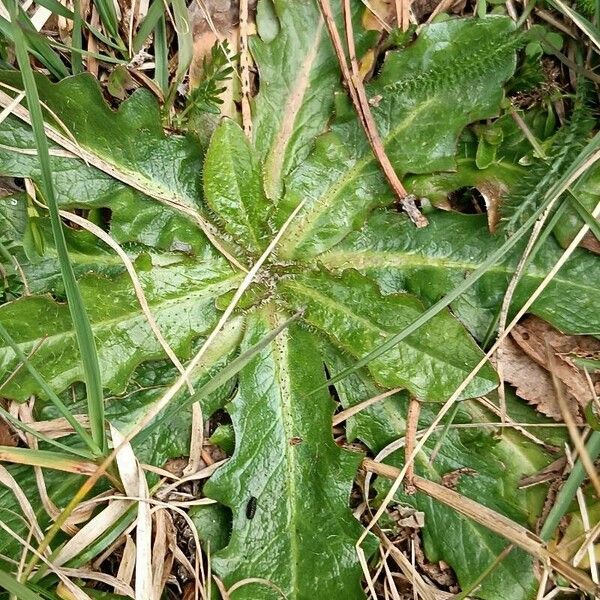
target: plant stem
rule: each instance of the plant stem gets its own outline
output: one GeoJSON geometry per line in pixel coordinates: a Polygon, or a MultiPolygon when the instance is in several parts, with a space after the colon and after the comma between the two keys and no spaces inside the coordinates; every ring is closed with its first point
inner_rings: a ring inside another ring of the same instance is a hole
{"type": "Polygon", "coordinates": [[[104,404],[101,377],[96,347],[91,326],[72,267],[69,256],[53,184],[48,143],[45,132],[41,105],[32,69],[30,64],[24,35],[17,21],[18,2],[8,2],[15,45],[15,51],[22,77],[40,164],[42,189],[49,209],[52,229],[69,307],[80,351],[87,394],[88,415],[90,420],[92,438],[103,454],[107,447],[104,425],[104,404]]]}
{"type": "MultiPolygon", "coordinates": [[[[550,540],[556,529],[561,519],[566,513],[578,489],[586,477],[586,473],[580,457],[576,462],[567,479],[560,491],[553,506],[546,519],[540,533],[540,538],[546,542],[550,540]]],[[[592,431],[589,439],[586,445],[586,450],[592,463],[600,454],[600,431],[592,431]]]]}

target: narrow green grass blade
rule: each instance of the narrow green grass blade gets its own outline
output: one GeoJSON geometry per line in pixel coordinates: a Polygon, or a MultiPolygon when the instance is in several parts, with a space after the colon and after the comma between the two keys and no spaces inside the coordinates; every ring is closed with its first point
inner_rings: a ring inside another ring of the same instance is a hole
{"type": "MultiPolygon", "coordinates": [[[[52,74],[56,78],[61,79],[68,76],[69,72],[60,58],[52,49],[47,39],[22,23],[23,19],[21,17],[17,22],[28,49],[52,74]]],[[[8,39],[14,42],[14,28],[11,23],[2,17],[0,17],[0,32],[8,39]]],[[[25,20],[29,21],[27,15],[25,20]]]]}
{"type": "Polygon", "coordinates": [[[0,587],[13,594],[20,600],[43,600],[42,597],[32,591],[11,575],[0,569],[0,587]]]}
{"type": "Polygon", "coordinates": [[[600,360],[582,358],[578,357],[573,357],[572,360],[578,367],[586,369],[589,371],[600,371],[600,360]]]}
{"type": "Polygon", "coordinates": [[[128,64],[128,60],[119,59],[108,55],[90,51],[74,46],[67,46],[58,42],[50,42],[51,47],[57,48],[62,50],[69,51],[73,54],[74,53],[81,56],[90,56],[100,61],[112,64],[120,64],[124,65],[128,64]]]}
{"type": "Polygon", "coordinates": [[[36,0],[36,4],[37,4],[46,8],[56,15],[62,16],[67,19],[73,20],[75,14],[56,0],[36,0]]]}
{"type": "MultiPolygon", "coordinates": [[[[47,383],[13,339],[4,326],[0,323],[0,335],[11,347],[21,362],[43,390],[49,399],[56,407],[59,412],[67,421],[95,455],[100,454],[100,448],[81,425],[74,417],[67,407],[47,383]]],[[[1,392],[2,386],[0,387],[1,392]]]]}
{"type": "Polygon", "coordinates": [[[38,439],[68,453],[90,460],[94,458],[91,454],[85,452],[68,446],[49,437],[43,434],[32,427],[14,417],[0,405],[0,415],[7,421],[13,424],[13,426],[22,430],[32,435],[38,439]]]}
{"type": "MultiPolygon", "coordinates": [[[[578,489],[586,477],[586,472],[580,459],[578,459],[567,479],[556,498],[555,502],[546,519],[540,533],[540,538],[546,542],[550,540],[563,516],[566,514],[578,489]]],[[[600,454],[600,431],[592,431],[589,439],[586,445],[586,449],[590,459],[593,463],[600,454]]]]}
{"type": "Polygon", "coordinates": [[[144,43],[158,24],[161,17],[164,16],[164,5],[162,0],[155,0],[150,6],[146,15],[140,25],[133,39],[132,48],[134,53],[138,53],[141,49],[144,43]]]}
{"type": "MultiPolygon", "coordinates": [[[[352,366],[341,371],[320,387],[326,387],[339,381],[362,368],[374,359],[379,357],[417,330],[430,319],[448,306],[485,274],[491,266],[499,261],[525,236],[553,199],[563,194],[567,190],[569,178],[577,172],[600,146],[600,134],[596,134],[588,143],[571,165],[554,185],[547,192],[545,201],[541,205],[531,216],[504,244],[448,294],[430,307],[417,319],[410,325],[398,333],[390,337],[378,347],[364,356],[352,366]]],[[[317,388],[309,393],[310,395],[315,393],[321,388],[317,388]]]]}
{"type": "Polygon", "coordinates": [[[598,221],[591,213],[581,202],[575,195],[571,195],[570,198],[572,204],[577,211],[579,215],[582,219],[589,227],[594,236],[600,241],[600,224],[598,221]]]}
{"type": "Polygon", "coordinates": [[[79,474],[84,474],[94,470],[96,466],[94,462],[87,460],[73,458],[53,451],[41,450],[8,446],[0,446],[0,459],[4,462],[11,462],[17,464],[35,466],[79,474]]]}
{"type": "Polygon", "coordinates": [[[593,42],[597,49],[600,49],[600,32],[596,26],[583,16],[569,6],[561,0],[549,0],[549,4],[566,16],[593,42]]]}
{"type": "Polygon", "coordinates": [[[117,15],[114,4],[112,0],[94,0],[94,4],[99,14],[101,20],[108,33],[116,40],[120,40],[118,29],[118,22],[117,15]]]}
{"type": "Polygon", "coordinates": [[[188,12],[185,0],[171,0],[172,5],[178,44],[178,61],[175,78],[171,83],[169,93],[165,103],[168,109],[174,100],[178,84],[182,81],[191,63],[193,52],[193,37],[188,17],[188,12]]]}
{"type": "Polygon", "coordinates": [[[169,75],[168,66],[168,48],[166,30],[166,21],[164,15],[161,15],[155,28],[154,41],[155,73],[155,80],[165,96],[168,90],[168,79],[169,75]]]}
{"type": "Polygon", "coordinates": [[[81,11],[80,0],[74,0],[73,5],[74,9],[73,20],[72,41],[71,64],[73,74],[81,73],[83,70],[82,55],[76,50],[80,50],[83,48],[81,11]]]}
{"type": "MultiPolygon", "coordinates": [[[[33,73],[29,60],[26,44],[22,30],[17,26],[13,26],[16,56],[20,67],[34,134],[41,171],[42,189],[50,214],[52,229],[69,307],[73,321],[81,356],[86,385],[88,412],[93,440],[103,453],[107,449],[107,444],[104,426],[104,403],[98,357],[91,327],[80,293],[69,257],[52,178],[48,143],[45,133],[41,106],[33,73]]],[[[12,21],[16,23],[17,0],[14,4],[10,3],[12,21]]]]}

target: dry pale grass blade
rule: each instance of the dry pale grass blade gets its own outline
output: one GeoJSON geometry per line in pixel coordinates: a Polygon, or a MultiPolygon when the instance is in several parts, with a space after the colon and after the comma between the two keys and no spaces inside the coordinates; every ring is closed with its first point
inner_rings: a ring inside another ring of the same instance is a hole
{"type": "MultiPolygon", "coordinates": [[[[525,437],[536,444],[549,449],[549,445],[525,429],[527,424],[522,424],[515,421],[507,415],[505,418],[505,425],[518,431],[525,437]]],[[[476,400],[498,417],[501,417],[501,410],[491,401],[486,397],[481,397],[476,400]]],[[[531,425],[535,427],[535,424],[531,425]]]]}
{"type": "Polygon", "coordinates": [[[43,537],[42,531],[37,520],[35,513],[27,497],[15,479],[4,466],[0,465],[0,482],[9,489],[11,490],[17,501],[22,512],[25,517],[34,536],[39,542],[43,537]]]}
{"type": "Polygon", "coordinates": [[[410,560],[397,547],[393,545],[391,541],[380,528],[376,528],[376,533],[383,544],[386,550],[396,563],[406,578],[413,586],[415,590],[423,600],[439,600],[436,596],[436,590],[427,584],[423,578],[413,566],[410,560]]]}
{"type": "MultiPolygon", "coordinates": [[[[52,520],[56,519],[60,513],[58,508],[51,499],[47,492],[43,471],[41,468],[36,466],[34,472],[39,495],[45,511],[52,520]]],[[[31,426],[34,422],[32,408],[32,404],[27,403],[20,405],[19,416],[24,423],[31,426]]],[[[30,434],[25,433],[27,445],[34,450],[38,450],[38,441],[36,437],[30,434]]],[[[75,534],[77,530],[69,523],[65,523],[63,529],[67,534],[71,536],[75,534]]]]}
{"type": "MultiPolygon", "coordinates": [[[[584,592],[595,594],[600,593],[600,588],[584,573],[549,551],[535,534],[504,516],[446,487],[418,476],[414,476],[414,484],[417,490],[452,508],[464,516],[476,522],[497,534],[501,535],[562,575],[584,592]]],[[[363,468],[394,481],[398,478],[400,470],[394,467],[376,462],[370,459],[363,459],[363,468]]]]}
{"type": "Polygon", "coordinates": [[[117,584],[115,584],[114,589],[115,594],[123,594],[125,588],[130,588],[133,595],[133,589],[130,584],[134,574],[136,550],[135,543],[130,535],[126,535],[121,559],[117,573],[117,584]]]}
{"type": "MultiPolygon", "coordinates": [[[[171,502],[164,502],[150,497],[113,495],[102,498],[106,501],[122,502],[126,500],[129,507],[131,502],[143,503],[152,507],[150,511],[151,514],[160,509],[165,509],[176,513],[182,517],[185,521],[192,534],[195,543],[196,561],[201,564],[199,555],[201,548],[200,542],[196,528],[193,522],[185,510],[183,510],[171,502]]],[[[196,571],[191,565],[180,549],[175,546],[170,548],[175,555],[175,558],[185,566],[189,566],[189,572],[195,579],[200,589],[203,585],[196,571]]],[[[125,531],[123,535],[128,535],[132,530],[138,526],[134,521],[125,531]]],[[[205,597],[203,591],[201,596],[205,597]]]]}
{"type": "MultiPolygon", "coordinates": [[[[52,109],[48,105],[43,102],[40,102],[42,107],[52,118],[57,124],[63,132],[66,137],[78,148],[80,147],[77,141],[71,132],[64,123],[52,109]]],[[[0,82],[0,87],[7,89],[18,94],[22,93],[22,90],[21,90],[3,82],[0,82]]],[[[18,116],[15,112],[15,116],[19,117],[18,116]]],[[[90,164],[86,162],[86,164],[90,164]]]]}
{"type": "MultiPolygon", "coordinates": [[[[25,96],[25,92],[20,92],[0,113],[0,123],[4,122],[4,121],[13,111],[21,102],[25,96]]],[[[37,154],[37,149],[36,152],[37,154]]]]}
{"type": "MultiPolygon", "coordinates": [[[[583,528],[585,532],[589,532],[591,528],[590,520],[585,498],[581,487],[579,487],[576,492],[576,497],[582,521],[583,528]]],[[[596,561],[595,552],[593,545],[587,545],[588,555],[590,566],[590,574],[593,581],[598,585],[598,573],[596,561]]],[[[572,454],[567,446],[565,446],[565,450],[568,463],[572,469],[574,465],[574,462],[572,454]]],[[[580,561],[576,562],[573,558],[572,563],[574,567],[577,567],[580,561]]]]}
{"type": "Polygon", "coordinates": [[[111,436],[114,448],[117,448],[116,457],[116,461],[120,476],[126,495],[131,496],[137,496],[139,492],[139,476],[136,456],[131,446],[121,433],[112,425],[110,425],[111,436]]]}
{"type": "Polygon", "coordinates": [[[169,550],[169,539],[173,539],[174,535],[174,526],[169,512],[161,509],[156,511],[154,515],[155,534],[151,560],[152,566],[152,587],[150,600],[160,600],[165,586],[171,571],[174,559],[173,555],[169,550]]]}
{"type": "Polygon", "coordinates": [[[128,585],[124,585],[118,578],[108,574],[84,568],[68,568],[64,567],[60,570],[66,575],[75,579],[81,579],[100,582],[108,586],[115,587],[120,586],[121,591],[120,593],[131,598],[134,598],[134,591],[132,587],[128,585]]]}
{"type": "Polygon", "coordinates": [[[152,554],[152,521],[151,508],[148,502],[149,498],[149,492],[147,482],[143,471],[136,460],[136,464],[138,477],[138,495],[140,499],[138,502],[138,511],[136,523],[136,557],[135,580],[135,596],[136,600],[153,600],[152,593],[153,585],[152,562],[151,558],[152,554]]]}
{"type": "MultiPolygon", "coordinates": [[[[55,419],[44,421],[35,421],[30,424],[31,428],[46,436],[51,439],[58,439],[73,434],[74,430],[73,428],[63,416],[55,419]]],[[[83,427],[89,427],[89,420],[87,415],[73,415],[74,419],[78,421],[83,427]]]]}
{"type": "Polygon", "coordinates": [[[49,568],[51,572],[55,573],[66,588],[73,596],[77,600],[92,600],[85,592],[73,584],[65,574],[56,565],[54,559],[51,563],[44,555],[39,553],[29,542],[21,537],[4,522],[0,519],[0,528],[4,530],[8,535],[14,539],[24,548],[25,548],[40,560],[49,568]]]}
{"type": "Polygon", "coordinates": [[[336,426],[369,407],[399,392],[403,388],[395,388],[351,406],[344,410],[334,415],[332,422],[332,426],[336,426]]]}
{"type": "Polygon", "coordinates": [[[549,569],[545,567],[543,570],[542,576],[540,580],[540,584],[536,596],[536,600],[542,600],[544,596],[550,573],[549,569]]]}
{"type": "MultiPolygon", "coordinates": [[[[600,534],[600,521],[595,526],[586,533],[585,539],[583,543],[574,556],[572,561],[574,566],[578,566],[583,559],[586,553],[589,553],[591,548],[592,550],[600,534]]],[[[590,558],[591,561],[591,555],[590,558]]]]}
{"type": "MultiPolygon", "coordinates": [[[[138,277],[132,262],[127,254],[117,242],[108,234],[98,226],[86,219],[75,214],[60,209],[59,213],[61,216],[78,225],[95,236],[109,246],[119,257],[123,263],[131,280],[137,298],[143,313],[151,329],[159,343],[171,361],[181,374],[185,369],[164,337],[152,313],[146,298],[141,282],[138,277]]],[[[187,383],[189,391],[193,394],[193,387],[188,378],[187,383]]]]}
{"type": "MultiPolygon", "coordinates": [[[[397,589],[392,573],[387,563],[387,552],[385,553],[382,552],[382,561],[384,569],[385,575],[386,596],[387,598],[387,589],[389,589],[391,594],[392,600],[402,600],[397,589]]],[[[413,585],[414,600],[417,600],[417,593],[415,588],[413,585]]]]}
{"type": "Polygon", "coordinates": [[[202,463],[202,454],[204,439],[204,425],[202,409],[200,402],[195,402],[192,406],[192,412],[191,435],[189,456],[188,463],[183,471],[183,476],[191,475],[199,471],[202,463]]]}
{"type": "Polygon", "coordinates": [[[237,590],[248,585],[253,584],[263,585],[275,591],[283,600],[287,600],[286,596],[280,588],[275,584],[269,580],[262,578],[246,578],[235,583],[227,590],[227,594],[230,596],[237,590]]]}
{"type": "Polygon", "coordinates": [[[127,496],[139,498],[137,511],[135,544],[136,545],[135,580],[135,600],[147,600],[151,599],[152,579],[151,552],[152,548],[152,520],[149,502],[149,492],[145,475],[138,462],[131,445],[117,429],[111,424],[110,428],[113,447],[117,448],[116,459],[120,477],[127,496]]]}
{"type": "MultiPolygon", "coordinates": [[[[411,454],[412,461],[422,449],[429,438],[439,425],[444,417],[479,371],[496,352],[505,338],[525,314],[575,250],[589,230],[589,226],[583,225],[570,244],[518,312],[513,319],[486,354],[467,376],[460,385],[444,404],[431,424],[411,454]]],[[[408,467],[408,462],[398,473],[398,477],[393,483],[379,508],[359,538],[356,545],[357,552],[362,561],[364,554],[361,545],[371,529],[385,511],[388,505],[398,490],[406,474],[408,467]]],[[[572,174],[564,185],[567,187],[600,158],[600,152],[596,152],[572,174]]],[[[600,213],[600,201],[591,214],[596,218],[600,213]]],[[[558,201],[557,195],[547,208],[551,209],[553,202],[558,201]]]]}
{"type": "Polygon", "coordinates": [[[227,462],[228,458],[223,460],[218,461],[206,467],[183,478],[179,478],[173,483],[164,488],[160,488],[159,493],[161,497],[167,497],[171,492],[175,490],[181,485],[192,481],[196,481],[210,477],[217,469],[227,462]]]}
{"type": "MultiPolygon", "coordinates": [[[[242,271],[246,271],[245,267],[225,248],[219,238],[217,229],[207,221],[192,207],[182,203],[178,197],[170,192],[158,190],[147,184],[138,176],[125,170],[121,170],[108,162],[103,158],[81,147],[49,125],[45,124],[45,133],[48,138],[76,156],[114,178],[168,206],[177,210],[194,220],[216,249],[234,265],[242,271]]],[[[27,124],[31,123],[29,111],[21,106],[14,106],[12,113],[27,124]]],[[[6,107],[12,103],[13,98],[4,92],[0,91],[0,106],[6,107]]]]}
{"type": "Polygon", "coordinates": [[[47,22],[52,15],[52,11],[43,6],[38,6],[34,13],[30,19],[32,24],[37,32],[40,32],[47,22]]]}
{"type": "MultiPolygon", "coordinates": [[[[504,332],[506,327],[509,311],[515,291],[524,271],[531,253],[542,231],[544,225],[550,213],[548,208],[536,222],[533,228],[525,249],[510,280],[508,287],[503,299],[499,315],[498,338],[504,338],[504,332]]],[[[506,422],[506,400],[504,382],[502,373],[503,369],[503,362],[501,359],[502,349],[502,345],[500,345],[497,352],[496,368],[500,382],[498,392],[500,403],[500,416],[502,423],[506,422]]]]}
{"type": "Polygon", "coordinates": [[[94,541],[116,523],[125,513],[130,507],[132,503],[119,499],[110,504],[101,512],[93,518],[72,538],[68,541],[65,545],[57,554],[53,561],[55,565],[59,566],[63,565],[78,555],[94,541]]]}

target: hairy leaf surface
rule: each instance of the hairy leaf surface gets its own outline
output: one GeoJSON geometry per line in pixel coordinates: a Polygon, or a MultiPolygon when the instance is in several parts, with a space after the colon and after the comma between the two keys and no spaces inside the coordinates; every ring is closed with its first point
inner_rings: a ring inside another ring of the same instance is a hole
{"type": "MultiPolygon", "coordinates": [[[[325,333],[337,344],[356,358],[360,358],[417,319],[424,309],[421,302],[410,294],[398,294],[383,296],[372,282],[356,272],[348,271],[339,279],[325,273],[295,277],[280,284],[281,293],[296,308],[305,308],[304,318],[325,333]]],[[[483,354],[457,320],[448,312],[442,312],[405,340],[367,365],[376,382],[386,387],[404,387],[422,401],[445,401],[481,359],[483,354]]],[[[497,386],[497,378],[493,369],[487,364],[464,392],[463,397],[481,396],[497,386]]]]}
{"type": "MultiPolygon", "coordinates": [[[[503,16],[474,20],[451,20],[425,27],[416,42],[404,50],[390,53],[379,76],[367,91],[374,100],[373,114],[384,146],[398,174],[430,172],[455,168],[454,155],[459,134],[468,123],[495,115],[503,96],[502,85],[515,68],[513,22],[503,16]]],[[[351,231],[359,227],[374,207],[391,201],[390,192],[357,119],[352,115],[334,123],[331,131],[317,140],[315,149],[305,162],[292,173],[286,183],[286,192],[275,220],[280,225],[301,200],[307,199],[298,219],[293,223],[282,240],[278,253],[283,258],[311,258],[332,247],[351,231]]]]}
{"type": "MultiPolygon", "coordinates": [[[[254,100],[253,112],[254,142],[260,156],[264,161],[265,190],[268,197],[277,201],[283,192],[285,176],[304,159],[311,149],[315,137],[322,132],[333,111],[334,92],[339,86],[339,68],[317,3],[310,0],[300,0],[293,2],[282,0],[272,0],[274,11],[267,15],[260,5],[270,4],[271,0],[260,1],[259,6],[259,17],[257,23],[258,35],[251,38],[250,47],[258,69],[260,80],[260,89],[254,100]]],[[[360,49],[362,35],[358,33],[357,45],[360,49]]],[[[333,3],[335,12],[339,12],[337,3],[333,3]]]]}
{"type": "MultiPolygon", "coordinates": [[[[487,232],[485,216],[452,214],[440,211],[430,216],[430,225],[423,229],[415,229],[405,216],[391,211],[379,211],[372,216],[363,229],[348,236],[342,243],[319,259],[326,268],[334,270],[356,269],[375,279],[384,293],[411,292],[431,304],[449,292],[501,245],[501,238],[492,236],[487,232]]],[[[600,333],[600,262],[584,250],[575,252],[573,256],[552,280],[532,306],[531,312],[545,319],[566,333],[575,334],[600,333]]],[[[522,250],[522,245],[501,263],[489,269],[485,275],[453,304],[453,310],[476,337],[483,338],[499,309],[505,292],[522,250]]],[[[561,255],[560,247],[549,238],[524,274],[514,296],[513,313],[527,300],[561,255]]]]}
{"type": "MultiPolygon", "coordinates": [[[[98,350],[104,387],[117,392],[123,391],[131,373],[141,362],[162,357],[163,352],[138,304],[128,275],[124,274],[114,281],[93,275],[80,279],[80,288],[90,319],[98,350]]],[[[222,262],[199,264],[184,261],[168,267],[150,267],[145,271],[138,270],[150,308],[164,337],[178,354],[185,356],[189,351],[191,341],[206,331],[216,322],[217,316],[214,298],[235,286],[239,278],[222,262]]],[[[60,392],[73,382],[82,380],[82,370],[73,327],[67,306],[44,296],[31,296],[3,305],[0,309],[0,320],[26,355],[31,354],[30,360],[55,391],[60,392]]],[[[1,390],[5,397],[23,401],[40,390],[23,367],[18,368],[19,362],[12,349],[3,342],[0,348],[0,371],[3,384],[1,390]]]]}
{"type": "MultiPolygon", "coordinates": [[[[205,493],[232,508],[233,530],[230,545],[213,557],[213,565],[222,575],[227,586],[247,577],[261,577],[275,583],[289,600],[314,598],[338,597],[350,600],[363,597],[360,582],[361,572],[354,546],[362,529],[347,507],[351,484],[360,459],[359,455],[342,450],[333,442],[331,428],[333,404],[326,390],[307,397],[306,390],[316,388],[325,381],[324,369],[313,336],[299,325],[293,325],[279,336],[241,371],[238,393],[229,408],[236,434],[236,449],[231,460],[212,477],[205,487],[205,493]]],[[[282,319],[271,304],[251,315],[242,350],[257,342],[282,319]]],[[[276,592],[263,585],[254,584],[245,586],[232,594],[232,600],[277,598],[276,592]]]]}
{"type": "Polygon", "coordinates": [[[206,155],[204,167],[204,186],[206,202],[216,214],[224,229],[240,241],[242,245],[251,251],[257,252],[262,250],[272,235],[267,225],[267,218],[270,206],[264,194],[260,167],[253,150],[242,129],[233,121],[226,119],[218,126],[213,135],[206,155]]]}

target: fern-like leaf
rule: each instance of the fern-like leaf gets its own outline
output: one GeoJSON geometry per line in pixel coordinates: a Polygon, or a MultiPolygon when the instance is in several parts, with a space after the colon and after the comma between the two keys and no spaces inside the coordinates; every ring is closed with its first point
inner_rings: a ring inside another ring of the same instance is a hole
{"type": "Polygon", "coordinates": [[[593,127],[594,123],[588,103],[588,82],[580,81],[574,107],[570,122],[562,127],[556,134],[546,160],[540,160],[530,168],[526,177],[520,186],[509,195],[502,205],[500,227],[510,236],[542,203],[548,189],[558,180],[580,151],[593,127]]]}

